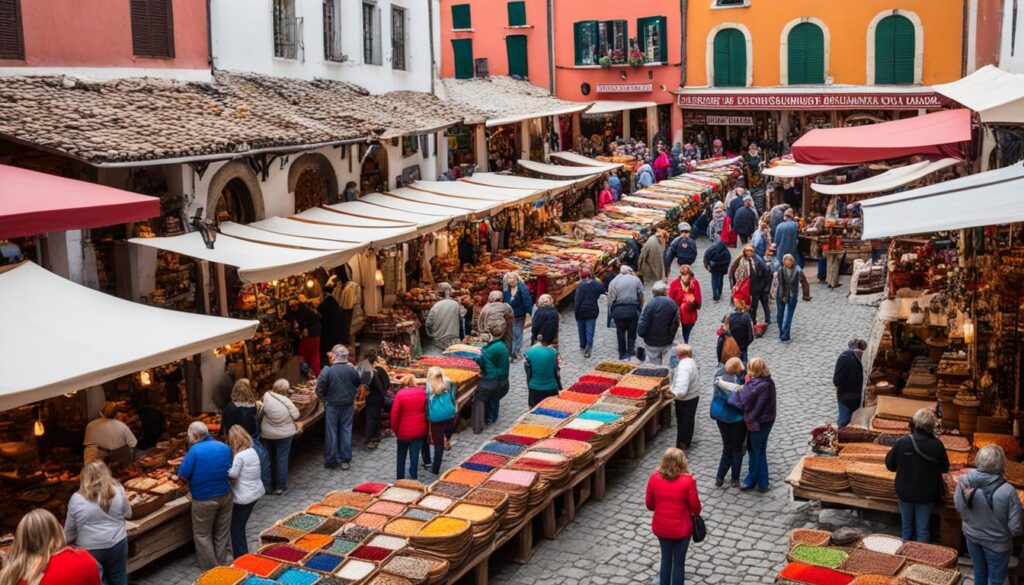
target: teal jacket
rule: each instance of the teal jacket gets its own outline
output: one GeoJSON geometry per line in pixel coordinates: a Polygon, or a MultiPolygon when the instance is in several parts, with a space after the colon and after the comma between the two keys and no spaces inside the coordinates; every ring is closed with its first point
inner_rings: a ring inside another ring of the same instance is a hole
{"type": "Polygon", "coordinates": [[[507,381],[509,374],[509,361],[508,348],[501,339],[497,339],[490,342],[482,348],[480,357],[476,359],[480,367],[481,380],[492,380],[507,381]]]}
{"type": "Polygon", "coordinates": [[[527,375],[527,383],[528,389],[545,392],[554,392],[560,390],[559,375],[558,354],[555,349],[538,344],[524,351],[525,361],[524,365],[527,375]]]}

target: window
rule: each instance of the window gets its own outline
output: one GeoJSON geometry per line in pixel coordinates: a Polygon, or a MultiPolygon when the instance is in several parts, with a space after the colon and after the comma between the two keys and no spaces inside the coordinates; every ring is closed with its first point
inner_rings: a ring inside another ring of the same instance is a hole
{"type": "Polygon", "coordinates": [[[24,53],[22,29],[20,10],[20,0],[0,0],[0,59],[24,59],[24,53]]]}
{"type": "Polygon", "coordinates": [[[519,1],[507,2],[508,20],[508,26],[512,27],[519,26],[526,26],[527,23],[526,18],[525,2],[521,0],[519,1]]]}
{"type": "Polygon", "coordinates": [[[488,58],[474,58],[474,72],[476,77],[485,78],[489,76],[489,62],[488,58]]]}
{"type": "Polygon", "coordinates": [[[458,4],[451,7],[453,25],[452,28],[458,30],[467,30],[472,28],[470,4],[458,4]]]}
{"type": "Polygon", "coordinates": [[[637,22],[638,30],[637,44],[640,50],[645,53],[648,62],[667,62],[667,19],[663,16],[639,18],[637,22]]]}
{"type": "Polygon", "coordinates": [[[380,12],[377,6],[372,3],[365,3],[362,5],[363,11],[363,60],[365,64],[382,65],[381,44],[381,35],[380,12]]]}
{"type": "MultiPolygon", "coordinates": [[[[134,56],[174,58],[173,22],[171,0],[131,0],[130,5],[133,52],[134,56]]],[[[5,5],[12,4],[11,0],[0,0],[0,21],[4,20],[5,5]]],[[[0,54],[2,54],[3,41],[0,40],[0,54]]],[[[0,32],[0,39],[5,36],[0,32]]],[[[18,0],[14,0],[13,4],[17,4],[18,0]]],[[[4,29],[0,24],[0,31],[4,29]]]]}
{"type": "Polygon", "coordinates": [[[727,28],[718,32],[714,38],[713,55],[713,61],[714,85],[723,87],[732,86],[746,86],[746,73],[747,65],[746,40],[742,31],[734,28],[727,28]]]}
{"type": "Polygon", "coordinates": [[[296,18],[294,0],[273,0],[273,28],[274,54],[275,58],[294,59],[299,59],[301,52],[301,22],[302,18],[296,18]]]}
{"type": "Polygon", "coordinates": [[[898,15],[892,15],[881,20],[878,24],[875,33],[875,84],[910,84],[914,82],[915,74],[915,29],[913,24],[908,18],[898,15]]]}
{"type": "Polygon", "coordinates": [[[405,20],[406,16],[406,11],[402,8],[392,6],[391,12],[391,29],[392,51],[392,68],[396,70],[406,70],[406,24],[405,20]]]}
{"type": "Polygon", "coordinates": [[[749,0],[715,0],[715,6],[720,7],[730,7],[745,6],[749,5],[749,0]]]}
{"type": "Polygon", "coordinates": [[[528,79],[527,39],[527,35],[508,35],[506,39],[509,72],[509,76],[516,78],[524,79],[528,79]]]}
{"type": "Polygon", "coordinates": [[[341,0],[323,0],[323,20],[324,42],[324,58],[328,61],[341,62],[348,59],[343,53],[343,49],[341,39],[341,0]]]}
{"type": "Polygon", "coordinates": [[[610,57],[613,63],[625,63],[626,54],[629,47],[628,28],[627,20],[615,20],[613,21],[584,21],[574,23],[575,55],[575,64],[579,66],[598,65],[601,57],[610,57]]]}
{"type": "Polygon", "coordinates": [[[459,79],[471,79],[474,75],[473,47],[471,39],[453,39],[452,42],[455,70],[455,77],[459,79]]]}
{"type": "Polygon", "coordinates": [[[805,22],[794,27],[789,33],[787,41],[788,49],[788,84],[824,84],[824,35],[822,29],[816,24],[805,22]]]}

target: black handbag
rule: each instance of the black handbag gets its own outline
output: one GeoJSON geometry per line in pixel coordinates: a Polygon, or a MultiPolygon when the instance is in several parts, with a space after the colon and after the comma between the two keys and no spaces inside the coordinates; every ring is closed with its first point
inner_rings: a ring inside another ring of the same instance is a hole
{"type": "Polygon", "coordinates": [[[700,514],[691,514],[693,524],[692,541],[698,543],[702,542],[706,538],[707,532],[705,522],[700,514]]]}

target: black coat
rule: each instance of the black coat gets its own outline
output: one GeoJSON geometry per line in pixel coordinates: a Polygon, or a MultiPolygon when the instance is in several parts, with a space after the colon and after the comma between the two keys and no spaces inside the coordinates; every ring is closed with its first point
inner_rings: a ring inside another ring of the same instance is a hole
{"type": "Polygon", "coordinates": [[[707,270],[714,274],[721,274],[723,275],[727,273],[732,260],[731,254],[728,247],[722,240],[709,247],[705,252],[704,257],[704,264],[707,270]]]}
{"type": "Polygon", "coordinates": [[[916,431],[912,434],[898,439],[887,455],[885,462],[887,468],[896,473],[895,488],[898,498],[902,501],[918,504],[934,504],[942,501],[945,490],[942,474],[949,471],[949,462],[943,443],[933,436],[916,431]],[[917,448],[927,457],[922,457],[915,449],[911,437],[916,441],[917,448]]]}
{"type": "Polygon", "coordinates": [[[680,324],[680,315],[679,308],[674,301],[664,296],[656,296],[643,307],[638,323],[637,334],[648,346],[657,347],[664,347],[672,344],[680,324]]]}
{"type": "Polygon", "coordinates": [[[730,220],[730,221],[734,221],[735,215],[738,210],[743,206],[743,197],[737,196],[730,202],[726,209],[726,213],[730,220]]]}
{"type": "Polygon", "coordinates": [[[556,307],[542,307],[536,309],[532,316],[531,339],[531,344],[535,343],[540,336],[552,343],[556,341],[558,333],[559,319],[560,315],[556,307]]]}
{"type": "Polygon", "coordinates": [[[753,324],[748,312],[733,311],[729,316],[729,333],[736,342],[741,352],[745,352],[754,339],[753,324]]]}
{"type": "MultiPolygon", "coordinates": [[[[605,285],[595,279],[592,278],[581,281],[576,290],[574,298],[575,307],[575,319],[582,320],[597,319],[600,313],[599,298],[605,291],[605,285]]],[[[613,273],[610,269],[608,272],[613,273]]]]}
{"type": "Polygon", "coordinates": [[[734,216],[732,220],[731,227],[737,234],[746,237],[750,236],[758,229],[759,218],[756,211],[753,207],[742,206],[734,212],[734,216]]]}
{"type": "Polygon", "coordinates": [[[225,441],[231,428],[235,424],[242,426],[252,437],[256,437],[259,428],[257,406],[240,406],[232,402],[228,402],[222,411],[220,435],[225,441]]]}
{"type": "Polygon", "coordinates": [[[318,310],[321,320],[320,349],[320,354],[326,354],[336,345],[341,343],[342,323],[342,315],[340,306],[337,301],[332,295],[328,294],[320,304],[318,310]]]}
{"type": "Polygon", "coordinates": [[[847,350],[840,354],[835,367],[833,379],[833,384],[836,388],[838,400],[845,402],[860,402],[862,395],[864,379],[863,365],[854,350],[847,350]]]}
{"type": "Polygon", "coordinates": [[[752,299],[758,299],[770,293],[773,280],[774,274],[765,261],[755,254],[753,257],[754,267],[751,277],[750,290],[752,299]]]}

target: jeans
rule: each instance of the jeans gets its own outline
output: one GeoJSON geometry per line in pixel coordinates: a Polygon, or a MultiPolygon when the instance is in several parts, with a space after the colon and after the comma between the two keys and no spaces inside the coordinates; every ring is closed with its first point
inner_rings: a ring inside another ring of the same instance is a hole
{"type": "Polygon", "coordinates": [[[748,474],[743,484],[748,487],[757,487],[762,490],[767,490],[769,486],[767,454],[766,455],[767,441],[773,423],[762,424],[759,431],[748,431],[748,474]]]}
{"type": "Polygon", "coordinates": [[[634,355],[637,334],[638,316],[633,316],[625,319],[615,319],[615,324],[618,349],[619,359],[628,359],[634,355]]]}
{"type": "Polygon", "coordinates": [[[271,469],[271,491],[279,490],[283,491],[287,490],[287,481],[290,451],[293,438],[289,437],[284,439],[263,439],[264,442],[270,455],[271,469]]]}
{"type": "Polygon", "coordinates": [[[816,276],[819,282],[824,282],[827,277],[827,258],[823,253],[817,260],[817,272],[816,276]]]}
{"type": "Polygon", "coordinates": [[[580,348],[582,350],[593,346],[596,325],[597,319],[577,319],[578,332],[580,348]]]}
{"type": "Polygon", "coordinates": [[[520,317],[514,317],[512,327],[512,346],[511,350],[513,356],[518,356],[522,345],[525,320],[525,316],[520,317]]]}
{"type": "Polygon", "coordinates": [[[731,471],[731,479],[735,481],[739,480],[741,472],[744,449],[744,443],[747,433],[745,424],[742,420],[734,423],[727,423],[720,421],[716,421],[721,435],[723,445],[716,480],[724,480],[727,472],[731,471]]]}
{"type": "Polygon", "coordinates": [[[699,399],[699,397],[688,400],[675,400],[674,405],[677,427],[677,434],[676,447],[682,449],[688,447],[692,441],[693,437],[695,422],[695,415],[699,399]]]}
{"type": "Polygon", "coordinates": [[[780,341],[789,341],[793,317],[799,297],[796,290],[791,292],[790,299],[788,303],[783,302],[780,297],[776,299],[777,307],[777,322],[780,329],[780,341]]]}
{"type": "Polygon", "coordinates": [[[230,529],[231,537],[231,545],[233,558],[237,558],[249,552],[247,543],[246,528],[249,518],[257,502],[255,501],[248,504],[233,504],[230,529]]]}
{"type": "Polygon", "coordinates": [[[672,346],[652,346],[648,345],[646,348],[646,362],[651,364],[662,365],[665,357],[669,352],[672,346]]]}
{"type": "Polygon", "coordinates": [[[711,275],[711,282],[713,297],[715,301],[721,299],[723,290],[724,273],[713,273],[711,275]]]}
{"type": "Polygon", "coordinates": [[[935,504],[919,504],[907,502],[901,500],[898,502],[901,518],[901,537],[906,541],[914,540],[921,542],[928,542],[930,535],[930,517],[935,504]]]}
{"type": "Polygon", "coordinates": [[[860,400],[852,401],[844,401],[840,399],[837,399],[838,409],[838,419],[837,423],[839,427],[847,426],[851,421],[853,412],[857,410],[860,406],[860,400]]]}
{"type": "Polygon", "coordinates": [[[409,470],[408,474],[410,479],[414,480],[418,480],[418,474],[419,456],[427,437],[420,437],[412,440],[397,440],[397,471],[396,476],[398,480],[405,479],[405,464],[407,457],[409,461],[409,470]]]}
{"type": "Polygon", "coordinates": [[[500,398],[493,398],[488,400],[486,405],[485,422],[488,423],[495,423],[498,417],[500,406],[500,398]]]}
{"type": "Polygon", "coordinates": [[[89,549],[88,551],[98,564],[103,585],[128,585],[127,574],[128,542],[126,538],[113,546],[105,549],[89,549]]]}
{"type": "Polygon", "coordinates": [[[687,325],[683,324],[681,328],[684,343],[689,343],[690,335],[694,327],[694,324],[687,325]]]}
{"type": "Polygon", "coordinates": [[[435,475],[439,474],[442,462],[445,444],[446,439],[451,437],[455,424],[455,418],[436,423],[432,422],[428,423],[429,427],[429,441],[424,439],[422,447],[422,459],[425,464],[431,465],[431,470],[435,475]],[[433,449],[433,457],[431,457],[431,446],[433,449]]]}
{"type": "Polygon", "coordinates": [[[758,302],[762,306],[765,317],[765,325],[771,325],[770,298],[770,293],[765,293],[757,297],[752,297],[751,306],[748,312],[753,323],[757,324],[758,302]]]}
{"type": "Polygon", "coordinates": [[[354,404],[337,405],[333,404],[327,404],[325,414],[325,436],[324,467],[332,469],[337,467],[342,463],[349,463],[352,458],[351,444],[354,404]]]}
{"type": "Polygon", "coordinates": [[[364,408],[364,416],[365,438],[367,442],[376,441],[379,437],[380,420],[381,410],[381,406],[372,406],[366,405],[364,408]]]}
{"type": "Polygon", "coordinates": [[[685,581],[685,560],[690,541],[689,537],[681,539],[670,539],[658,537],[661,550],[660,585],[683,585],[685,581]]]}
{"type": "Polygon", "coordinates": [[[1007,575],[1010,551],[1002,552],[993,551],[965,536],[967,549],[974,566],[974,585],[1002,585],[1007,575]]]}

